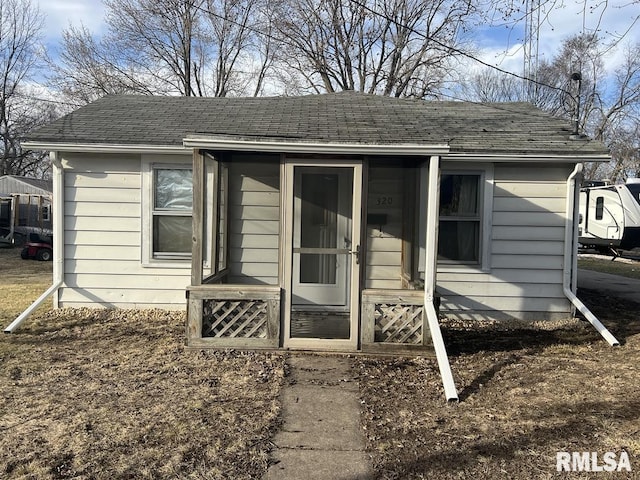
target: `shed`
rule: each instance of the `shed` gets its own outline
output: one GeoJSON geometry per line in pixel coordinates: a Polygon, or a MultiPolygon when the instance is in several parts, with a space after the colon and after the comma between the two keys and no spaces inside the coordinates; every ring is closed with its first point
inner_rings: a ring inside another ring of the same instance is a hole
{"type": "MultiPolygon", "coordinates": [[[[55,302],[56,306],[181,309],[187,307],[187,342],[193,346],[364,351],[418,350],[435,347],[447,389],[447,364],[436,313],[472,320],[478,318],[536,320],[567,318],[574,314],[576,233],[574,222],[576,184],[582,161],[608,161],[607,152],[601,143],[572,136],[569,125],[526,103],[491,104],[456,102],[433,102],[347,92],[295,97],[239,98],[199,98],[108,95],[30,134],[28,148],[50,150],[54,166],[55,224],[55,302]]],[[[447,396],[456,397],[450,384],[447,396]]]]}
{"type": "Polygon", "coordinates": [[[28,234],[33,232],[50,234],[52,229],[51,213],[52,193],[52,180],[39,179],[13,175],[0,176],[0,241],[3,239],[8,242],[15,240],[17,244],[21,244],[28,234]]]}

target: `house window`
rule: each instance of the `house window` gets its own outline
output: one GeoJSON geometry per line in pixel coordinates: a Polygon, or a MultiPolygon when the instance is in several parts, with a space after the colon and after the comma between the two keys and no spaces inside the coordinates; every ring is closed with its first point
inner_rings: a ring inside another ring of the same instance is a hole
{"type": "Polygon", "coordinates": [[[191,257],[192,217],[192,169],[181,167],[165,167],[153,166],[152,246],[153,258],[158,259],[187,259],[191,257]]]}
{"type": "MultiPolygon", "coordinates": [[[[490,243],[493,200],[494,166],[488,163],[478,163],[454,164],[450,162],[444,165],[440,173],[439,190],[438,247],[437,255],[438,271],[460,271],[460,267],[472,270],[490,271],[490,243]]],[[[424,278],[424,264],[426,256],[425,245],[426,241],[428,172],[428,165],[422,165],[419,184],[419,206],[420,216],[418,232],[419,251],[417,265],[419,278],[424,278]]]]}
{"type": "Polygon", "coordinates": [[[443,262],[451,262],[477,264],[480,260],[480,243],[481,221],[480,204],[481,174],[457,173],[442,173],[440,186],[440,205],[438,251],[438,259],[443,262]]]}
{"type": "Polygon", "coordinates": [[[41,215],[42,221],[46,222],[50,221],[51,217],[51,206],[49,205],[45,205],[41,207],[41,215]]]}
{"type": "Polygon", "coordinates": [[[596,198],[596,220],[601,220],[603,219],[604,205],[604,197],[601,196],[596,198]]]}

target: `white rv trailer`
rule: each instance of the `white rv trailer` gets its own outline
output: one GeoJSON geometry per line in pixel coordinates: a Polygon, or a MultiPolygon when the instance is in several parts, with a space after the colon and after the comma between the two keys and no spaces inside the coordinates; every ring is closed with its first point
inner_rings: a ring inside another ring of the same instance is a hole
{"type": "Polygon", "coordinates": [[[581,188],[579,207],[579,243],[586,247],[592,247],[602,251],[630,250],[640,246],[640,179],[629,179],[626,184],[589,186],[581,188]]]}

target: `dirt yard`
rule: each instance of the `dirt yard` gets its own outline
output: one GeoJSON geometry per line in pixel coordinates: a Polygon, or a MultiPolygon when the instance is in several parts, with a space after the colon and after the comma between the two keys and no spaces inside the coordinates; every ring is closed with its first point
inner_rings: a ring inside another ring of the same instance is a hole
{"type": "MultiPolygon", "coordinates": [[[[260,478],[268,466],[270,439],[279,422],[279,395],[284,376],[284,356],[276,353],[201,352],[184,349],[184,317],[182,313],[155,311],[122,311],[62,310],[48,313],[45,309],[27,321],[17,334],[0,336],[0,478],[58,479],[63,478],[146,478],[245,479],[260,478]]],[[[50,273],[51,263],[16,260],[5,250],[0,252],[0,282],[3,300],[0,312],[0,323],[4,327],[48,285],[40,282],[50,273]],[[24,283],[38,271],[38,282],[24,283]]]]}
{"type": "Polygon", "coordinates": [[[437,364],[433,359],[356,359],[355,366],[359,371],[363,409],[363,422],[377,477],[383,479],[457,479],[640,478],[640,326],[639,305],[601,296],[595,292],[581,291],[579,295],[622,342],[622,346],[613,349],[588,325],[583,322],[540,330],[498,329],[494,326],[471,330],[459,322],[446,321],[443,333],[451,355],[451,364],[460,396],[460,404],[445,405],[437,364]],[[559,474],[556,469],[556,452],[597,452],[602,466],[605,452],[614,452],[617,460],[626,451],[633,471],[559,474]]]}
{"type": "MultiPolygon", "coordinates": [[[[63,310],[52,313],[43,307],[16,335],[0,335],[0,478],[168,478],[223,479],[260,478],[268,466],[271,437],[279,425],[279,396],[286,370],[284,353],[195,352],[184,348],[184,314],[156,311],[121,311],[63,310]]],[[[591,292],[578,293],[622,342],[622,347],[610,348],[589,325],[576,321],[538,329],[498,328],[494,325],[471,329],[464,322],[444,321],[444,333],[461,402],[446,405],[436,362],[433,358],[355,357],[352,362],[361,383],[362,423],[378,479],[457,479],[640,478],[640,307],[591,292]],[[555,453],[567,451],[628,454],[633,472],[557,474],[555,453]]],[[[0,323],[4,327],[50,284],[51,264],[17,259],[0,249],[0,323]]]]}

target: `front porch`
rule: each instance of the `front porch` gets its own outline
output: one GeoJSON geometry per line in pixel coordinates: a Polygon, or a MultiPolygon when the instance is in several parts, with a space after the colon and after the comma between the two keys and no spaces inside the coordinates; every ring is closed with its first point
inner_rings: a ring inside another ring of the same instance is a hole
{"type": "MultiPolygon", "coordinates": [[[[243,348],[253,349],[281,347],[282,292],[279,286],[221,285],[188,286],[188,314],[187,337],[189,345],[194,347],[243,348]]],[[[432,348],[430,330],[425,322],[424,303],[424,292],[419,290],[363,290],[361,296],[359,350],[363,352],[382,353],[387,352],[420,352],[432,348]]],[[[327,320],[331,318],[332,313],[323,313],[327,320]]],[[[333,336],[329,327],[327,336],[333,336]]]]}
{"type": "Polygon", "coordinates": [[[376,352],[419,352],[433,349],[429,311],[438,319],[434,305],[438,157],[316,155],[227,152],[195,150],[193,162],[193,226],[192,285],[187,289],[188,309],[187,339],[189,346],[227,348],[276,348],[376,352]]]}

